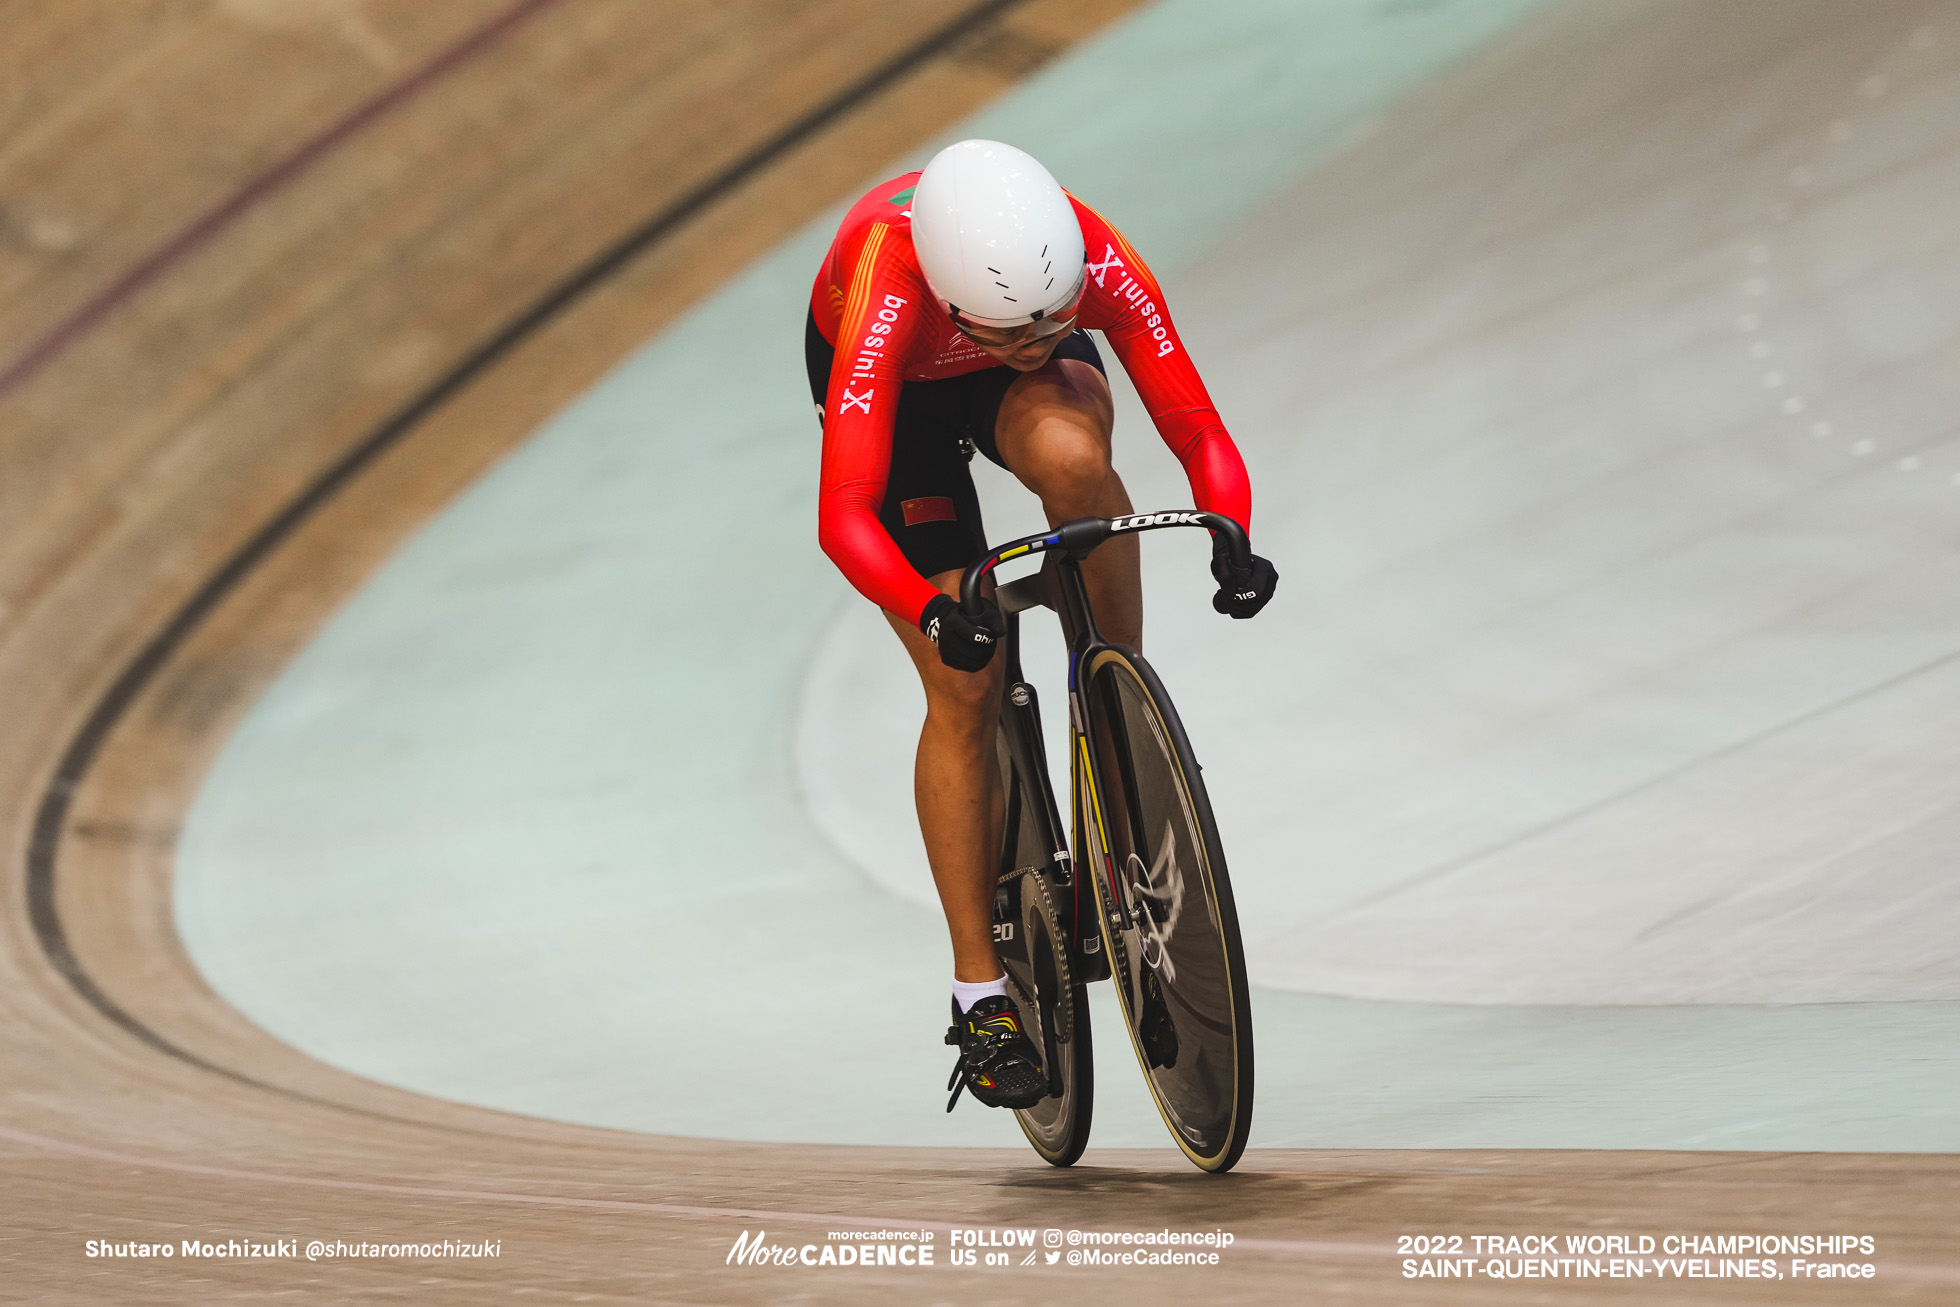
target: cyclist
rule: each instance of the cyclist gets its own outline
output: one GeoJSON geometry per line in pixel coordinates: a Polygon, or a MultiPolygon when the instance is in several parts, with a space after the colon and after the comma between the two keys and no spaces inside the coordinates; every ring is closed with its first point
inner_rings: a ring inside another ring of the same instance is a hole
{"type": "MultiPolygon", "coordinates": [[[[1082,328],[1100,329],[1134,383],[1161,436],[1184,466],[1197,506],[1249,525],[1250,490],[1244,466],[1177,334],[1153,276],[1113,225],[1060,187],[1036,159],[999,141],[965,140],[940,151],[923,169],[876,186],[848,211],[815,279],[805,333],[808,376],[823,431],[819,521],[820,546],[863,595],[881,607],[914,663],[928,702],[916,756],[915,795],[922,834],[953,944],[953,1041],[961,1045],[948,1111],[964,1087],[987,1106],[1030,1107],[1046,1093],[1040,1053],[1022,1030],[992,938],[992,912],[1003,805],[994,746],[1002,677],[991,655],[1005,627],[996,609],[971,619],[954,600],[963,569],[987,551],[969,460],[976,449],[1038,495],[1049,522],[1129,514],[1133,507],[1111,461],[1112,402],[1100,353],[1082,328]]],[[[1142,608],[1137,539],[1118,535],[1083,564],[1092,603],[1107,639],[1135,647],[1141,642],[1142,608]]],[[[1248,619],[1272,596],[1277,572],[1263,557],[1235,576],[1218,540],[1213,564],[1218,612],[1248,619]]]]}

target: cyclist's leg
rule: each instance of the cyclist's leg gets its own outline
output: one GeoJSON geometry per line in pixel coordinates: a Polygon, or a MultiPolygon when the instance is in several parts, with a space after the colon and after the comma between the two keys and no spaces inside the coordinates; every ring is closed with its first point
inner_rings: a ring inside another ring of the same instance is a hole
{"type": "MultiPolygon", "coordinates": [[[[1107,382],[1099,368],[1081,358],[1055,357],[1041,368],[1018,376],[1003,396],[996,420],[995,443],[1004,465],[1041,499],[1050,526],[1079,517],[1116,517],[1133,511],[1127,492],[1111,461],[1113,407],[1107,382]]],[[[1082,566],[1100,629],[1110,641],[1140,648],[1142,613],[1138,539],[1135,535],[1120,535],[1097,550],[1082,566]]]]}
{"type": "MultiPolygon", "coordinates": [[[[966,673],[944,666],[935,647],[917,628],[886,614],[921,677],[928,708],[920,736],[915,765],[915,799],[928,859],[945,914],[953,948],[955,979],[968,983],[991,982],[1003,974],[991,933],[1003,802],[995,750],[1003,665],[998,657],[979,673],[966,673]]],[[[930,578],[942,591],[957,595],[961,572],[952,570],[930,578]]]]}
{"type": "MultiPolygon", "coordinates": [[[[887,616],[918,670],[928,701],[916,758],[915,791],[921,828],[954,949],[954,1024],[946,1039],[960,1047],[947,1111],[966,1089],[988,1106],[1030,1109],[1048,1094],[1042,1053],[1033,1042],[1011,996],[1003,992],[962,999],[959,986],[986,986],[1006,978],[992,936],[1003,805],[995,743],[1005,663],[998,657],[976,674],[946,668],[933,645],[914,626],[887,616]]],[[[929,577],[942,591],[956,594],[962,571],[949,569],[929,577]]]]}
{"type": "MultiPolygon", "coordinates": [[[[991,934],[1002,808],[995,745],[1002,674],[1000,659],[977,675],[944,667],[935,648],[916,627],[887,616],[920,674],[929,707],[915,758],[915,793],[921,830],[952,938],[957,982],[987,985],[1003,975],[991,934]]],[[[956,595],[962,567],[985,552],[986,540],[968,464],[973,446],[991,435],[999,402],[1012,377],[1007,369],[993,369],[936,382],[907,383],[901,390],[881,522],[910,563],[942,590],[956,595]]],[[[806,312],[806,367],[820,420],[834,353],[806,312]]]]}

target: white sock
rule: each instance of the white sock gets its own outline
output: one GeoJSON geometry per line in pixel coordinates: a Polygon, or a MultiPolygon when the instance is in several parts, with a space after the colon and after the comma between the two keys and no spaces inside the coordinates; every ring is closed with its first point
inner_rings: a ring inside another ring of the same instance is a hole
{"type": "Polygon", "coordinates": [[[1006,994],[1006,976],[1004,972],[998,979],[988,982],[969,983],[960,981],[956,978],[952,982],[953,995],[963,1015],[978,1002],[987,997],[1006,994]]]}

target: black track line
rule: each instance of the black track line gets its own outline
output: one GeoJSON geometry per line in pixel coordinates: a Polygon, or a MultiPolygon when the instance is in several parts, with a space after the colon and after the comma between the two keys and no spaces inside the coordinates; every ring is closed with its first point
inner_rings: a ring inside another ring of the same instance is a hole
{"type": "Polygon", "coordinates": [[[542,295],[369,433],[294,498],[210,575],[124,668],[96,704],[65,749],[37,807],[26,854],[26,900],[32,931],[49,963],[80,997],[128,1034],[162,1054],[229,1079],[313,1103],[369,1115],[383,1115],[278,1086],[217,1064],[172,1042],[123,1008],[100,987],[75,955],[57,909],[56,876],[61,839],[75,793],[116,725],[170,658],[231,591],[301,525],[386,451],[488,368],[575,303],[712,204],[730,194],[816,134],[1024,0],[984,0],[797,119],[653,215],[542,295]]]}
{"type": "Polygon", "coordinates": [[[115,309],[263,201],[305,174],[313,165],[370,126],[452,74],[558,0],[522,0],[309,139],[179,231],[69,313],[0,372],[0,398],[27,381],[115,309]]]}

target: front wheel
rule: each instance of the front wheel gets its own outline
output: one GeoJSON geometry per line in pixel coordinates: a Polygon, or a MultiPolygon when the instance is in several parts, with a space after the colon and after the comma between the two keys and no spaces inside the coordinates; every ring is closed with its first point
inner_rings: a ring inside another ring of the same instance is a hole
{"type": "Polygon", "coordinates": [[[1236,910],[1214,819],[1188,739],[1157,676],[1141,656],[1116,646],[1094,653],[1082,673],[1089,733],[1075,738],[1076,799],[1081,872],[1095,879],[1103,939],[1125,1022],[1159,1112],[1181,1150],[1201,1170],[1228,1171],[1242,1155],[1250,1130],[1253,1094],[1253,1045],[1249,995],[1236,910]]]}

